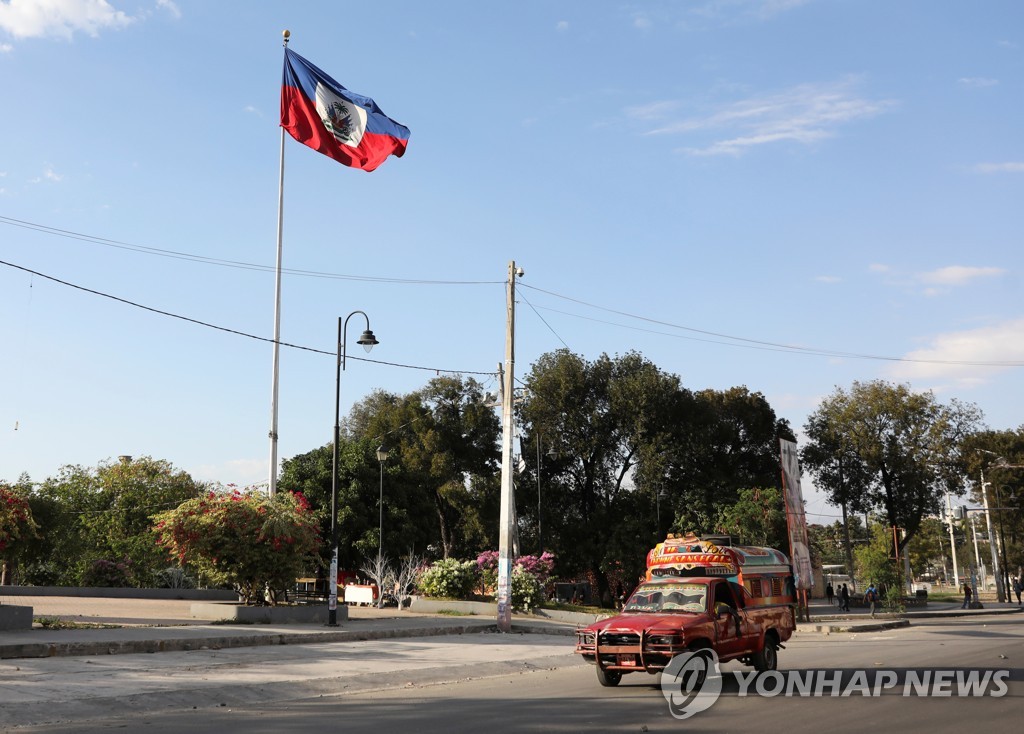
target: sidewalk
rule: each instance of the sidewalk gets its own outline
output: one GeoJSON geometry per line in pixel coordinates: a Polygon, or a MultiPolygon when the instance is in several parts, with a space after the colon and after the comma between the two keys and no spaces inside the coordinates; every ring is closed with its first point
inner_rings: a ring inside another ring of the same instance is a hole
{"type": "MultiPolygon", "coordinates": [[[[260,625],[238,624],[213,624],[190,617],[191,600],[111,599],[49,596],[45,597],[4,597],[3,603],[32,606],[34,618],[50,618],[90,625],[118,625],[114,627],[85,627],[74,629],[43,629],[0,631],[0,659],[158,652],[290,644],[304,644],[495,632],[495,618],[479,616],[456,616],[421,614],[389,608],[348,607],[349,619],[334,627],[317,624],[260,625]]],[[[571,634],[574,626],[570,624],[517,616],[513,620],[513,633],[571,634]]]]}
{"type": "MultiPolygon", "coordinates": [[[[191,600],[116,599],[48,596],[44,597],[3,597],[3,603],[33,606],[33,617],[53,618],[86,624],[119,626],[70,629],[39,629],[0,632],[0,659],[63,656],[81,656],[335,642],[496,632],[495,619],[489,615],[453,616],[354,606],[348,607],[349,619],[336,627],[313,624],[268,625],[214,624],[191,618],[191,600]]],[[[798,624],[798,631],[823,633],[866,632],[908,626],[913,619],[954,617],[1017,613],[1022,610],[1014,604],[987,604],[985,609],[963,610],[955,603],[933,602],[923,609],[912,609],[899,619],[880,613],[873,620],[865,607],[855,607],[844,613],[823,601],[810,604],[811,622],[798,624]]],[[[535,633],[571,636],[575,624],[519,615],[513,616],[513,633],[535,633]]]]}
{"type": "Polygon", "coordinates": [[[824,633],[841,632],[863,632],[897,628],[910,625],[913,620],[967,617],[1020,613],[1024,610],[1015,603],[984,602],[985,606],[981,609],[962,609],[959,602],[930,602],[924,607],[908,607],[904,613],[898,617],[879,610],[873,619],[870,615],[869,607],[853,605],[849,612],[839,610],[837,606],[822,599],[810,601],[810,614],[811,622],[801,624],[800,628],[824,633]]]}

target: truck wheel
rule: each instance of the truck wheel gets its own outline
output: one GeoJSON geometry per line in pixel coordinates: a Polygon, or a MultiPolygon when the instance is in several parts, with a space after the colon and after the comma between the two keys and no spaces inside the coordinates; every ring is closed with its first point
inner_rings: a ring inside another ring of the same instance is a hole
{"type": "Polygon", "coordinates": [[[596,668],[598,681],[602,686],[609,687],[617,686],[620,682],[622,677],[622,673],[618,671],[606,670],[597,664],[596,668]]]}
{"type": "Polygon", "coordinates": [[[778,647],[774,636],[768,635],[765,640],[762,649],[753,655],[753,664],[755,669],[760,672],[772,671],[777,669],[778,655],[778,647]]]}

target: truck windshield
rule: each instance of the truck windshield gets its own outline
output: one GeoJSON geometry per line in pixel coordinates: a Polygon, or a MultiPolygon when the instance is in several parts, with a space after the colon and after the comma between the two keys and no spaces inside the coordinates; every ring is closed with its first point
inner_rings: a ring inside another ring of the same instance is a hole
{"type": "Polygon", "coordinates": [[[707,586],[699,584],[673,583],[646,583],[640,585],[623,608],[623,612],[670,612],[701,613],[706,611],[707,586]]]}

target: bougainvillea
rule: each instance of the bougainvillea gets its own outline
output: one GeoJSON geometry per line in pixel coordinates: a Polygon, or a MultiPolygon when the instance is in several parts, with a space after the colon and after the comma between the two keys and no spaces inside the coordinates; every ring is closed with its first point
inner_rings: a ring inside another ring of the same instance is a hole
{"type": "Polygon", "coordinates": [[[314,514],[302,494],[280,491],[270,498],[257,494],[242,493],[237,490],[229,493],[213,493],[183,503],[176,509],[157,515],[154,527],[158,542],[179,564],[188,566],[213,582],[232,586],[247,604],[264,604],[266,590],[277,591],[289,588],[312,566],[317,565],[322,544],[314,514]]]}
{"type": "Polygon", "coordinates": [[[27,541],[37,537],[37,525],[33,519],[27,499],[7,485],[0,484],[0,558],[6,559],[13,558],[16,554],[27,541]]]}

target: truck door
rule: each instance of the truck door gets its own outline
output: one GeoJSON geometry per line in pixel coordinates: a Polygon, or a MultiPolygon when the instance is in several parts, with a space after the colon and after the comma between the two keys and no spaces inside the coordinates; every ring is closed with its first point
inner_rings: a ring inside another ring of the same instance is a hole
{"type": "Polygon", "coordinates": [[[744,628],[745,624],[744,615],[727,583],[723,580],[714,582],[710,609],[714,622],[716,637],[716,650],[720,657],[738,655],[745,649],[744,640],[744,628]]]}

